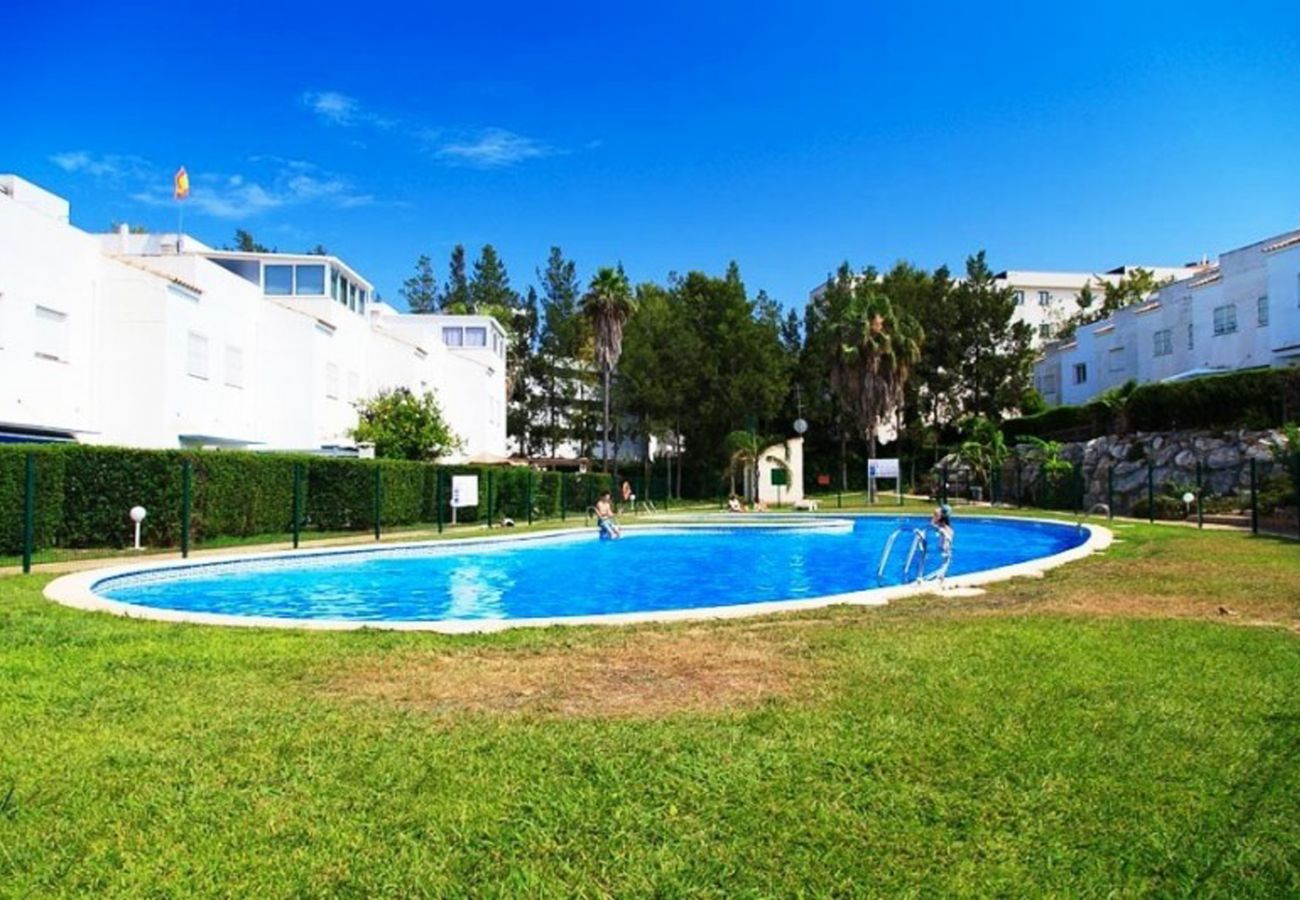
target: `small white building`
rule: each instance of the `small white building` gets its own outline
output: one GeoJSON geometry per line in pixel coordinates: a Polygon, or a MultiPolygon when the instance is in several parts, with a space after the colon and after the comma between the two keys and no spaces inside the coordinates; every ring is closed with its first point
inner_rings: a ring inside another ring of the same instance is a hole
{"type": "Polygon", "coordinates": [[[114,233],[94,236],[69,224],[69,203],[11,174],[0,177],[0,440],[57,439],[150,448],[205,446],[316,451],[353,448],[348,432],[358,421],[353,403],[392,387],[434,393],[467,455],[505,453],[505,335],[494,319],[482,316],[413,316],[374,300],[372,284],[336,256],[218,251],[187,235],[114,233]]]}
{"type": "Polygon", "coordinates": [[[1300,363],[1300,230],[1269,238],[1222,254],[1216,264],[1198,267],[1195,273],[1161,286],[1144,302],[1117,311],[1104,320],[1079,328],[1069,340],[1049,344],[1035,367],[1035,385],[1049,405],[1083,403],[1130,380],[1142,383],[1179,380],[1219,372],[1300,363]]]}

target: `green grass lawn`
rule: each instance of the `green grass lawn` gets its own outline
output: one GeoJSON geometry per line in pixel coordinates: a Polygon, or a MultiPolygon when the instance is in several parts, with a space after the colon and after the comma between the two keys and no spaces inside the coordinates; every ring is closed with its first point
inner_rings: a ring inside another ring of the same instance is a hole
{"type": "Polygon", "coordinates": [[[444,896],[1103,895],[1300,895],[1300,545],[1282,540],[1134,524],[1109,553],[969,599],[919,598],[879,609],[837,608],[803,615],[687,625],[521,631],[464,638],[420,634],[263,631],[152,623],[62,609],[40,597],[48,576],[0,577],[0,896],[444,896]]]}

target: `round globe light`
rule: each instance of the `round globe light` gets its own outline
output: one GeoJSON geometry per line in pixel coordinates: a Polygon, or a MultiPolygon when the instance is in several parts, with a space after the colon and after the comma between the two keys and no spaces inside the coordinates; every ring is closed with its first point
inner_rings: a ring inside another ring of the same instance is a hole
{"type": "Polygon", "coordinates": [[[136,505],[132,508],[129,514],[132,521],[136,523],[139,523],[145,519],[147,515],[147,511],[144,507],[136,505]]]}
{"type": "Polygon", "coordinates": [[[802,418],[797,418],[792,425],[797,434],[802,435],[807,431],[808,423],[802,418]]]}
{"type": "Polygon", "coordinates": [[[1195,495],[1191,492],[1185,492],[1182,497],[1183,502],[1186,504],[1191,504],[1195,499],[1195,495]]]}

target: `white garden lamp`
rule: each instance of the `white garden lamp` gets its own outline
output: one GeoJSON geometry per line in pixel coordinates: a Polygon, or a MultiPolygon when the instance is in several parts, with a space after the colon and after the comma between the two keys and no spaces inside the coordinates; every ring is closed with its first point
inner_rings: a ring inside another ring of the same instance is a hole
{"type": "Polygon", "coordinates": [[[1185,505],[1185,514],[1190,516],[1190,507],[1195,499],[1195,495],[1189,491],[1182,494],[1182,499],[1185,505]]]}
{"type": "Polygon", "coordinates": [[[131,508],[129,515],[134,524],[134,550],[141,550],[141,527],[142,521],[147,517],[147,510],[143,507],[138,505],[131,508]]]}

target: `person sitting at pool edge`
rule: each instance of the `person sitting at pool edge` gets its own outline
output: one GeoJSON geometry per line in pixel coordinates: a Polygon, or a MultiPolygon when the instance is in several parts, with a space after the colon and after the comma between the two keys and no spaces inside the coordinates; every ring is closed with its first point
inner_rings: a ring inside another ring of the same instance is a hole
{"type": "Polygon", "coordinates": [[[740,502],[738,497],[733,492],[728,501],[728,511],[734,513],[741,513],[745,511],[743,506],[740,502]]]}
{"type": "Polygon", "coordinates": [[[947,503],[941,503],[935,510],[930,523],[940,535],[940,550],[945,557],[951,556],[954,532],[951,522],[951,509],[947,503]]]}
{"type": "Polygon", "coordinates": [[[602,540],[615,539],[621,537],[621,531],[615,520],[612,505],[610,492],[605,491],[600,496],[595,505],[598,529],[602,540]]]}

